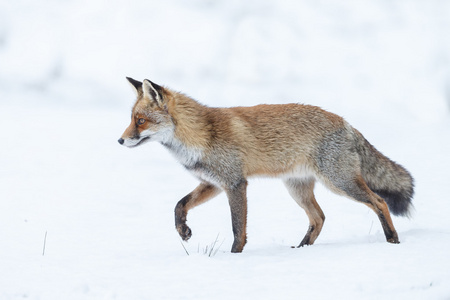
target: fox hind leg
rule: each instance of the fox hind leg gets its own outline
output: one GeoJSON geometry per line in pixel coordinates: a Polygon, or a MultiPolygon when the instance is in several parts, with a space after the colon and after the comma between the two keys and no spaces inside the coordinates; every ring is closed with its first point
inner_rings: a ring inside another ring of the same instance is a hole
{"type": "Polygon", "coordinates": [[[313,190],[314,190],[315,179],[311,178],[306,179],[290,178],[283,181],[288,190],[290,194],[299,205],[301,207],[305,210],[310,222],[308,230],[298,247],[302,247],[305,245],[312,245],[315,241],[319,235],[322,229],[324,223],[325,217],[323,212],[317,202],[314,196],[313,190]]]}
{"type": "MultiPolygon", "coordinates": [[[[355,184],[360,188],[368,198],[370,200],[364,203],[374,211],[377,215],[380,221],[387,241],[391,243],[399,243],[398,235],[394,227],[388,207],[386,202],[379,196],[372,191],[361,177],[360,177],[355,180],[355,184]]],[[[366,199],[363,196],[362,199],[366,199]]]]}
{"type": "Polygon", "coordinates": [[[175,225],[178,232],[182,239],[186,242],[191,237],[192,233],[191,229],[187,226],[186,222],[187,218],[187,211],[211,199],[220,193],[221,189],[211,184],[204,182],[202,182],[199,186],[190,193],[181,199],[177,204],[175,208],[175,225]]]}
{"type": "Polygon", "coordinates": [[[341,181],[337,184],[332,184],[331,186],[325,182],[326,185],[331,189],[341,194],[343,193],[349,197],[368,206],[370,208],[375,212],[379,219],[381,224],[387,241],[391,243],[399,243],[398,235],[395,229],[386,203],[383,198],[374,193],[368,186],[362,176],[357,175],[352,179],[341,181]]]}
{"type": "Polygon", "coordinates": [[[362,176],[361,169],[362,160],[357,152],[360,147],[355,142],[355,131],[345,128],[336,132],[324,139],[319,149],[318,155],[316,159],[318,170],[317,176],[328,188],[338,194],[347,196],[352,199],[363,203],[373,210],[377,215],[383,228],[387,241],[391,243],[399,243],[398,236],[393,224],[388,207],[385,201],[371,190],[362,176]]]}

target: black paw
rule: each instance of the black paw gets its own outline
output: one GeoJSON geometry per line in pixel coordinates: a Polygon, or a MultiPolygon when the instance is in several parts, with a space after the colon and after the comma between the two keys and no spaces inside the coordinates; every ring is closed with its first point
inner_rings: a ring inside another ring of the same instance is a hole
{"type": "Polygon", "coordinates": [[[192,231],[191,230],[186,224],[182,224],[177,226],[177,230],[181,238],[185,241],[189,240],[190,239],[192,235],[192,231]]]}
{"type": "Polygon", "coordinates": [[[394,238],[387,239],[387,242],[395,244],[399,244],[400,242],[398,238],[399,237],[392,237],[394,238]]]}
{"type": "Polygon", "coordinates": [[[310,236],[308,233],[297,247],[298,248],[311,245],[313,244],[310,242],[310,236]]]}

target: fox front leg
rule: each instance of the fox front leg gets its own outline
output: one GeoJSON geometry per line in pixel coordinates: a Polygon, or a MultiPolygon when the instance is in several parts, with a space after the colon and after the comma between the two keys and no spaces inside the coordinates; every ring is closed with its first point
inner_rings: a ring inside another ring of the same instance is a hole
{"type": "Polygon", "coordinates": [[[211,184],[204,182],[202,182],[199,186],[190,193],[181,199],[177,204],[175,208],[175,225],[178,232],[182,239],[186,242],[191,237],[192,233],[191,229],[187,226],[186,222],[187,218],[187,212],[191,209],[211,199],[220,193],[221,189],[211,184]]]}
{"type": "Polygon", "coordinates": [[[231,251],[233,253],[241,253],[246,243],[246,233],[247,211],[247,199],[246,197],[247,181],[243,180],[235,185],[226,189],[227,194],[231,211],[232,223],[232,227],[234,236],[234,240],[231,251]]]}

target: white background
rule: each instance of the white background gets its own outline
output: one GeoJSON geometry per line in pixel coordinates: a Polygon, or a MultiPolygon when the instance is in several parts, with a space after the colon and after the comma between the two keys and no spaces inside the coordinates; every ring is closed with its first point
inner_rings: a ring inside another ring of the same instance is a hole
{"type": "Polygon", "coordinates": [[[0,1],[0,299],[354,299],[445,299],[450,297],[450,201],[449,197],[450,139],[450,1],[207,1],[51,1],[0,1]],[[198,184],[159,144],[149,144],[133,150],[122,147],[116,141],[128,125],[133,95],[124,76],[150,80],[183,92],[212,107],[296,102],[317,105],[343,116],[383,153],[406,167],[416,179],[415,210],[411,219],[393,217],[402,244],[387,244],[377,217],[367,207],[335,195],[318,185],[315,194],[327,218],[323,231],[314,246],[291,250],[290,246],[299,244],[308,226],[306,214],[295,204],[279,181],[267,179],[251,180],[249,187],[248,243],[242,254],[229,254],[232,242],[231,222],[227,200],[223,195],[191,211],[187,219],[194,236],[185,245],[188,257],[174,228],[173,208],[178,201],[198,184]],[[216,253],[211,258],[205,253],[217,238],[216,253]]]}

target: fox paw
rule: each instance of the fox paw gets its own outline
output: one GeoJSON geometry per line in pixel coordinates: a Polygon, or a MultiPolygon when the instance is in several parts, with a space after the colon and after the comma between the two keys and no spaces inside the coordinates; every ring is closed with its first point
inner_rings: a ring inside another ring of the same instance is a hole
{"type": "Polygon", "coordinates": [[[398,235],[395,231],[391,234],[386,236],[387,242],[395,244],[399,244],[400,242],[398,236],[398,235]]]}
{"type": "Polygon", "coordinates": [[[397,238],[394,237],[394,238],[387,239],[387,242],[395,244],[399,244],[400,242],[397,236],[397,238]]]}
{"type": "Polygon", "coordinates": [[[186,224],[182,224],[177,226],[177,230],[181,238],[185,241],[189,240],[190,239],[192,235],[192,231],[191,230],[186,224]]]}

